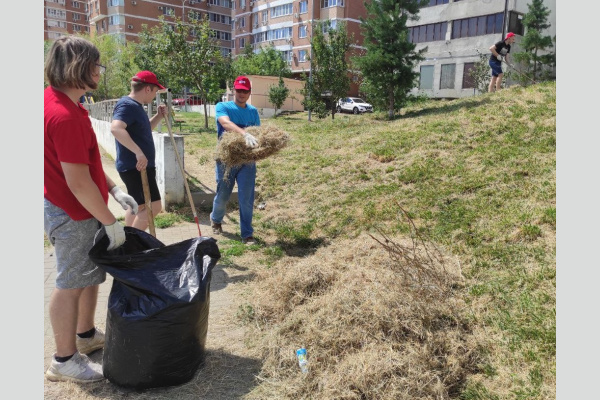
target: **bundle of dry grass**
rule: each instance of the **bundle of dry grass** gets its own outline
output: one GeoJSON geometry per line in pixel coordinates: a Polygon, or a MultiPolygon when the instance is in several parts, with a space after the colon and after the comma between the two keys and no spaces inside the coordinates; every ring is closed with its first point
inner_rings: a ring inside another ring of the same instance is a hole
{"type": "Polygon", "coordinates": [[[343,241],[319,250],[310,257],[263,271],[258,276],[258,296],[252,300],[254,326],[260,329],[256,349],[263,349],[259,355],[264,361],[260,377],[261,385],[252,392],[249,398],[340,399],[447,399],[454,398],[482,361],[478,349],[479,341],[472,332],[470,322],[463,312],[465,305],[456,287],[461,281],[459,266],[421,240],[383,238],[374,240],[364,235],[355,239],[343,241]],[[310,371],[307,376],[300,373],[293,351],[301,347],[307,347],[310,371]]]}
{"type": "Polygon", "coordinates": [[[250,133],[257,139],[258,145],[254,148],[248,147],[242,135],[232,132],[225,132],[218,143],[215,156],[215,159],[220,160],[229,168],[264,159],[276,153],[288,145],[290,135],[276,127],[268,125],[262,126],[246,128],[246,132],[250,133]]]}

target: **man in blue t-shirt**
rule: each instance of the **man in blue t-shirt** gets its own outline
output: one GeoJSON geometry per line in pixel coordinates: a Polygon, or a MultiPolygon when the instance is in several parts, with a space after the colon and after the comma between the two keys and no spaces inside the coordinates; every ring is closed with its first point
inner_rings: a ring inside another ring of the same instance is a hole
{"type": "Polygon", "coordinates": [[[149,221],[146,209],[141,174],[142,170],[146,168],[151,197],[152,215],[157,215],[162,209],[161,198],[156,180],[155,157],[155,149],[152,132],[163,117],[167,115],[167,110],[164,104],[159,105],[157,113],[149,120],[143,105],[151,103],[156,96],[157,90],[166,88],[159,83],[155,74],[149,71],[140,71],[132,78],[130,94],[119,99],[113,111],[113,120],[111,124],[111,131],[116,140],[116,168],[127,189],[128,194],[134,198],[139,206],[139,212],[135,215],[128,209],[125,215],[125,225],[144,230],[148,229],[149,221]]]}
{"type": "MultiPolygon", "coordinates": [[[[217,188],[213,203],[213,208],[210,216],[213,233],[218,234],[222,233],[222,222],[226,210],[226,206],[236,181],[238,186],[238,196],[240,219],[240,233],[244,244],[255,244],[252,223],[256,173],[256,166],[254,162],[231,168],[228,176],[224,178],[225,165],[217,159],[216,164],[216,174],[217,188]]],[[[244,130],[248,126],[260,126],[260,120],[257,108],[247,103],[251,93],[251,84],[248,78],[244,76],[238,76],[234,83],[234,101],[224,102],[216,104],[216,113],[217,135],[219,140],[225,131],[234,132],[243,136],[248,147],[257,147],[256,138],[244,130]]]]}

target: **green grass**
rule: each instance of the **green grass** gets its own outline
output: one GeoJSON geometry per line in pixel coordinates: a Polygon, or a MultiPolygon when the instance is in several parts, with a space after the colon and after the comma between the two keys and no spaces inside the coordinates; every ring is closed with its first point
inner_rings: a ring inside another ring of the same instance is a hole
{"type": "MultiPolygon", "coordinates": [[[[399,205],[408,211],[420,230],[460,259],[467,282],[464,292],[473,319],[494,338],[486,352],[490,355],[477,379],[470,380],[460,395],[460,399],[540,399],[554,393],[556,362],[556,248],[555,244],[556,214],[556,83],[545,83],[523,88],[513,88],[490,94],[450,101],[417,101],[403,110],[399,118],[389,121],[381,114],[335,117],[307,123],[305,113],[269,120],[291,134],[292,144],[273,157],[258,163],[257,184],[264,199],[275,199],[291,208],[288,220],[262,217],[257,225],[257,233],[276,237],[276,247],[263,253],[267,267],[284,255],[288,247],[315,247],[340,237],[355,237],[361,232],[381,226],[392,234],[406,233],[407,227],[399,223],[399,205]],[[295,214],[294,204],[303,205],[295,214]]],[[[205,152],[214,147],[214,125],[208,136],[203,129],[203,120],[195,121],[190,117],[190,124],[200,127],[198,133],[186,137],[186,145],[205,152]]],[[[235,257],[240,250],[233,246],[226,257],[235,257]]]]}

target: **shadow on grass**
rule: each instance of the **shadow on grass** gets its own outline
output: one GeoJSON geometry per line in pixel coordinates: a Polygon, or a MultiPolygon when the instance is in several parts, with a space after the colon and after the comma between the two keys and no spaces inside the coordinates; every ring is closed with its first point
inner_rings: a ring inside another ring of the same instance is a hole
{"type": "Polygon", "coordinates": [[[325,238],[320,237],[318,238],[307,238],[297,239],[293,241],[288,241],[279,239],[275,243],[275,245],[279,246],[287,256],[292,257],[305,257],[313,254],[321,247],[325,246],[329,244],[325,238]]]}
{"type": "MultiPolygon", "coordinates": [[[[255,376],[260,372],[261,366],[260,360],[238,356],[225,352],[220,349],[208,349],[205,353],[205,359],[192,380],[182,385],[160,388],[154,388],[141,391],[130,388],[120,387],[106,380],[102,382],[80,385],[81,390],[94,397],[106,399],[121,399],[125,398],[133,400],[152,399],[172,399],[195,400],[203,399],[218,400],[227,400],[243,398],[247,394],[256,386],[255,376]]],[[[102,351],[98,351],[90,357],[97,362],[102,362],[102,351]]],[[[207,341],[207,346],[210,346],[210,337],[207,341]]]]}
{"type": "Polygon", "coordinates": [[[425,107],[421,109],[409,111],[402,115],[395,118],[396,119],[401,119],[416,118],[428,115],[432,115],[441,114],[445,115],[449,113],[463,109],[468,109],[485,105],[491,102],[489,96],[484,97],[478,96],[460,101],[454,101],[448,104],[441,105],[434,104],[428,107],[425,107]]]}

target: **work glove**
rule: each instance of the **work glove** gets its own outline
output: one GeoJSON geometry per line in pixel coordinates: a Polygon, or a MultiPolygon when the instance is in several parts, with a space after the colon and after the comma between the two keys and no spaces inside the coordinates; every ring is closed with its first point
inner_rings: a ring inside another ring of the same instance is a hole
{"type": "Polygon", "coordinates": [[[500,55],[496,56],[496,57],[498,61],[502,61],[502,57],[503,56],[500,55]]]}
{"type": "Polygon", "coordinates": [[[107,251],[111,251],[121,246],[126,240],[125,233],[123,225],[116,221],[110,225],[104,225],[105,232],[109,239],[109,246],[107,247],[107,251]]]}
{"type": "Polygon", "coordinates": [[[243,136],[246,142],[246,144],[247,146],[252,148],[256,147],[258,143],[257,142],[256,138],[252,135],[246,132],[245,132],[243,136]]]}
{"type": "Polygon", "coordinates": [[[114,186],[110,191],[110,193],[117,202],[122,206],[124,210],[127,210],[128,206],[132,208],[132,214],[137,214],[138,210],[138,205],[133,197],[125,193],[117,186],[114,186]]]}

